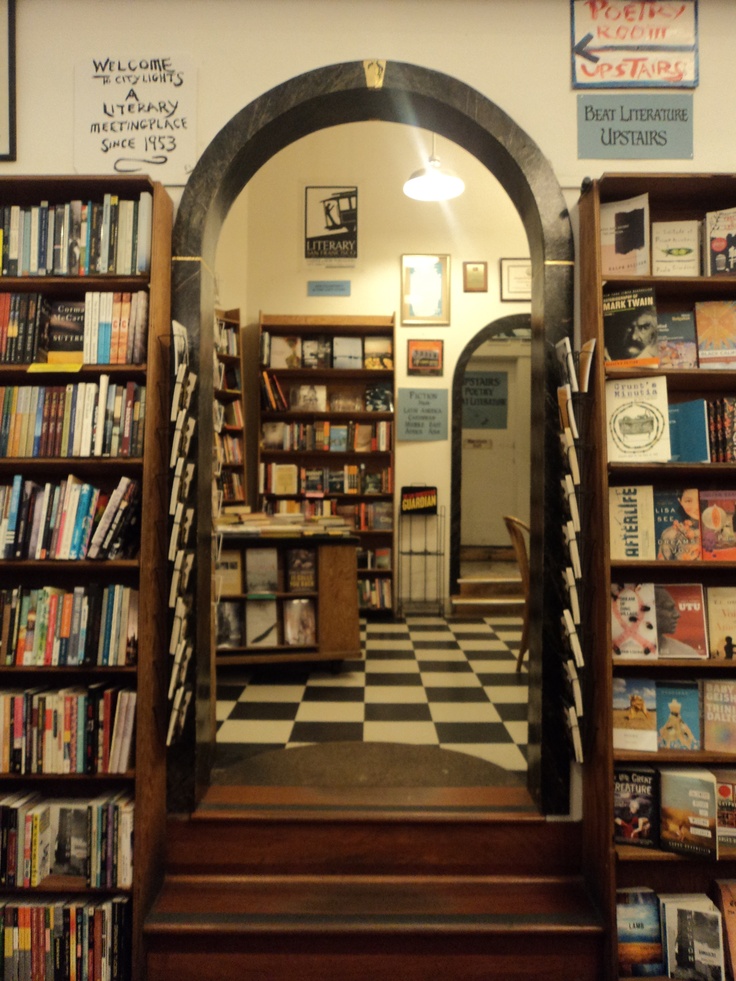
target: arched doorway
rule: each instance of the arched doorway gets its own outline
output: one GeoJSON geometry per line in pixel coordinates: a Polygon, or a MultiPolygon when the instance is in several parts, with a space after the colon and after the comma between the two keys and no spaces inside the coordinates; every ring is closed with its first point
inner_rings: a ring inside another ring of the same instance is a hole
{"type": "MultiPolygon", "coordinates": [[[[546,567],[560,550],[545,547],[555,523],[545,521],[546,488],[556,486],[555,455],[549,453],[545,392],[556,384],[549,353],[558,339],[572,331],[573,244],[569,218],[562,194],[547,161],[533,141],[491,101],[454,78],[423,68],[396,62],[354,62],[317,69],[282,84],[251,103],[226,124],[204,152],[185,187],[174,230],[172,317],[186,327],[193,366],[211,364],[215,250],[220,229],[229,207],[256,170],[276,152],[302,136],[337,123],[379,119],[419,126],[449,138],[472,154],[493,173],[514,204],[526,229],[532,262],[533,457],[534,485],[532,540],[532,579],[535,586],[531,607],[530,660],[530,789],[545,812],[567,811],[567,754],[558,737],[558,720],[544,721],[545,674],[554,667],[542,663],[543,624],[559,624],[558,599],[545,585],[555,577],[546,567]]],[[[202,439],[198,448],[196,655],[191,667],[196,695],[196,718],[188,722],[182,742],[171,752],[168,765],[170,809],[190,810],[208,780],[214,734],[210,651],[211,569],[211,445],[202,439]]],[[[198,395],[198,432],[212,432],[212,380],[209,371],[201,371],[198,395]]]]}

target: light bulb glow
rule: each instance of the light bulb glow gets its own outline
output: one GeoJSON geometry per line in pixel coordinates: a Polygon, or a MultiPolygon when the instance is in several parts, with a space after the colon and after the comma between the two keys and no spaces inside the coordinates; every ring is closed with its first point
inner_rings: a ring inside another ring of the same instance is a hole
{"type": "Polygon", "coordinates": [[[441,201],[450,200],[462,194],[465,188],[463,180],[450,172],[442,169],[438,158],[431,156],[427,166],[413,173],[403,186],[404,193],[410,198],[420,201],[441,201]]]}

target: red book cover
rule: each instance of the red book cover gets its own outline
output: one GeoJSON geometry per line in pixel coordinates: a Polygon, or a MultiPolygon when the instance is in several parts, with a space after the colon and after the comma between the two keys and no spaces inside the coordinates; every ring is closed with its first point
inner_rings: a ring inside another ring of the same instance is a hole
{"type": "Polygon", "coordinates": [[[687,658],[708,659],[708,651],[704,590],[701,584],[676,583],[676,584],[655,584],[655,603],[657,630],[660,658],[687,658]]]}

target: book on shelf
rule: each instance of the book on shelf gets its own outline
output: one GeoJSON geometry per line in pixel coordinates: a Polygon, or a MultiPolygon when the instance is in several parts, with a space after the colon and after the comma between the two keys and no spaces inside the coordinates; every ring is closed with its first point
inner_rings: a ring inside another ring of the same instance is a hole
{"type": "Polygon", "coordinates": [[[669,413],[666,376],[654,375],[648,378],[612,379],[605,382],[605,396],[607,444],[609,462],[669,462],[671,455],[669,424],[669,413]]]}
{"type": "Polygon", "coordinates": [[[711,462],[709,406],[705,399],[696,399],[669,404],[669,418],[671,462],[711,462]]]}
{"type": "Polygon", "coordinates": [[[613,745],[614,749],[656,752],[658,739],[657,728],[657,687],[653,679],[634,677],[624,677],[616,675],[612,680],[612,693],[613,745]]]}
{"type": "Polygon", "coordinates": [[[689,752],[700,750],[702,745],[700,683],[695,680],[687,680],[677,681],[663,680],[656,683],[656,721],[658,733],[658,748],[662,750],[689,752]]]}
{"type": "Polygon", "coordinates": [[[372,370],[381,369],[393,369],[393,340],[390,336],[382,337],[378,337],[366,336],[363,340],[363,368],[372,370]]]}
{"type": "Polygon", "coordinates": [[[686,277],[699,276],[701,272],[702,238],[702,222],[696,219],[671,221],[652,221],[651,226],[651,234],[652,276],[686,277]]]}
{"type": "Polygon", "coordinates": [[[243,593],[243,573],[242,552],[237,549],[222,549],[216,561],[215,567],[218,595],[239,594],[243,593]]]}
{"type": "Polygon", "coordinates": [[[736,275],[736,208],[727,208],[705,213],[703,239],[703,267],[705,275],[715,276],[736,275]]]}
{"type": "Polygon", "coordinates": [[[316,591],[316,554],[313,548],[296,548],[287,550],[286,557],[286,568],[287,586],[289,592],[308,591],[316,591]]]}
{"type": "Polygon", "coordinates": [[[730,586],[709,586],[706,592],[708,619],[708,630],[709,652],[711,658],[733,660],[736,641],[736,591],[730,586]]]}
{"type": "Polygon", "coordinates": [[[363,368],[363,338],[358,336],[334,336],[332,343],[332,368],[337,369],[345,369],[354,370],[363,368]]]}
{"type": "Polygon", "coordinates": [[[698,368],[698,342],[694,312],[689,310],[674,312],[658,311],[658,351],[660,367],[675,368],[698,368]]]}
{"type": "Polygon", "coordinates": [[[237,648],[243,646],[243,605],[241,601],[221,600],[217,603],[216,614],[216,647],[237,648]]]}
{"type": "Polygon", "coordinates": [[[660,894],[660,917],[666,973],[669,978],[725,978],[721,915],[715,904],[704,894],[660,894]]]}
{"type": "Polygon", "coordinates": [[[278,551],[276,547],[260,547],[247,549],[245,557],[245,592],[249,594],[272,594],[278,591],[279,585],[279,574],[278,551]]]}
{"type": "Polygon", "coordinates": [[[658,339],[658,321],[654,290],[648,286],[630,289],[605,292],[603,296],[603,320],[604,358],[607,365],[621,365],[650,368],[659,366],[658,339]]]}
{"type": "Polygon", "coordinates": [[[736,363],[736,301],[726,300],[697,301],[694,306],[698,346],[698,360],[701,368],[733,368],[736,363]]]}
{"type": "Polygon", "coordinates": [[[601,272],[603,276],[618,275],[646,276],[650,274],[650,219],[648,193],[618,201],[600,202],[600,238],[601,272]]]}
{"type": "Polygon", "coordinates": [[[316,385],[309,384],[305,385],[292,386],[290,390],[290,407],[293,411],[316,412],[322,412],[326,411],[327,405],[327,390],[325,385],[316,385]]]}
{"type": "Polygon", "coordinates": [[[659,655],[655,598],[655,588],[653,583],[611,583],[611,628],[612,652],[614,659],[656,659],[659,655]]]}
{"type": "Polygon", "coordinates": [[[659,658],[704,660],[708,658],[708,648],[705,599],[703,585],[698,583],[659,583],[654,586],[654,592],[659,658]]]}
{"type": "Polygon", "coordinates": [[[654,525],[654,488],[650,485],[609,486],[609,517],[610,551],[611,559],[615,561],[630,559],[653,560],[656,556],[656,541],[654,525]]]}
{"type": "Polygon", "coordinates": [[[290,369],[302,367],[302,339],[297,336],[283,336],[271,334],[269,366],[273,369],[290,369]]]}
{"type": "Polygon", "coordinates": [[[736,970],[736,879],[717,878],[712,883],[712,895],[721,914],[722,920],[724,944],[724,956],[728,977],[733,977],[736,970]]]}
{"type": "Polygon", "coordinates": [[[365,392],[365,408],[368,411],[383,412],[393,412],[394,407],[393,392],[393,387],[390,382],[379,382],[366,385],[365,392]]]}
{"type": "Polygon", "coordinates": [[[286,599],[283,604],[283,619],[284,643],[290,646],[312,646],[316,644],[317,638],[315,607],[314,601],[309,598],[286,599]]]}
{"type": "Polygon", "coordinates": [[[279,630],[277,602],[273,600],[263,599],[254,599],[247,601],[245,610],[246,646],[250,647],[265,646],[276,646],[279,641],[279,630]]]}
{"type": "Polygon", "coordinates": [[[716,817],[719,857],[726,859],[736,858],[736,769],[731,769],[724,767],[713,767],[712,771],[716,779],[716,792],[717,810],[716,817]]]}
{"type": "Polygon", "coordinates": [[[648,766],[615,764],[614,769],[614,842],[648,849],[657,848],[659,844],[659,792],[658,788],[659,774],[658,769],[648,766]]]}
{"type": "Polygon", "coordinates": [[[332,452],[346,452],[348,449],[348,424],[332,424],[330,428],[329,439],[329,450],[332,452]]]}
{"type": "Polygon", "coordinates": [[[736,490],[717,490],[707,489],[701,490],[699,494],[701,517],[702,558],[707,561],[734,561],[736,557],[736,529],[733,524],[736,513],[736,490]]]}
{"type": "Polygon", "coordinates": [[[716,821],[717,806],[716,801],[717,782],[713,773],[702,767],[677,768],[673,767],[660,767],[660,848],[686,857],[716,860],[718,856],[716,821]]]}
{"type": "Polygon", "coordinates": [[[704,751],[728,754],[736,754],[736,681],[725,679],[715,679],[705,678],[702,683],[703,747],[704,751]]]}
{"type": "Polygon", "coordinates": [[[38,356],[41,361],[59,364],[83,364],[83,354],[85,315],[85,301],[65,300],[51,301],[49,316],[45,324],[45,335],[39,340],[38,356]]]}
{"type": "Polygon", "coordinates": [[[650,887],[618,888],[616,892],[616,916],[618,977],[640,977],[664,975],[665,971],[661,934],[658,896],[650,887]]]}
{"type": "Polygon", "coordinates": [[[673,490],[658,487],[654,489],[654,517],[657,559],[667,561],[694,561],[702,558],[701,545],[700,497],[696,488],[686,488],[673,490]]]}
{"type": "Polygon", "coordinates": [[[296,494],[298,491],[299,477],[299,470],[296,464],[277,464],[275,463],[271,465],[270,472],[271,477],[270,486],[270,492],[279,495],[283,495],[296,494]]]}
{"type": "Polygon", "coordinates": [[[330,337],[326,335],[321,335],[314,337],[306,337],[302,338],[302,346],[301,350],[302,364],[303,368],[328,369],[332,367],[332,341],[330,337]]]}

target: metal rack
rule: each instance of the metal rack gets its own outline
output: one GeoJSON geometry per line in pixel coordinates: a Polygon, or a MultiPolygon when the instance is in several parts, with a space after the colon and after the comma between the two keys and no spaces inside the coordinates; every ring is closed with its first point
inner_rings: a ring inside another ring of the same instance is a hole
{"type": "Polygon", "coordinates": [[[444,616],[445,593],[444,542],[446,512],[444,506],[440,506],[435,513],[410,514],[401,513],[399,519],[398,554],[399,558],[398,581],[398,612],[401,616],[407,613],[434,612],[444,616]]]}

